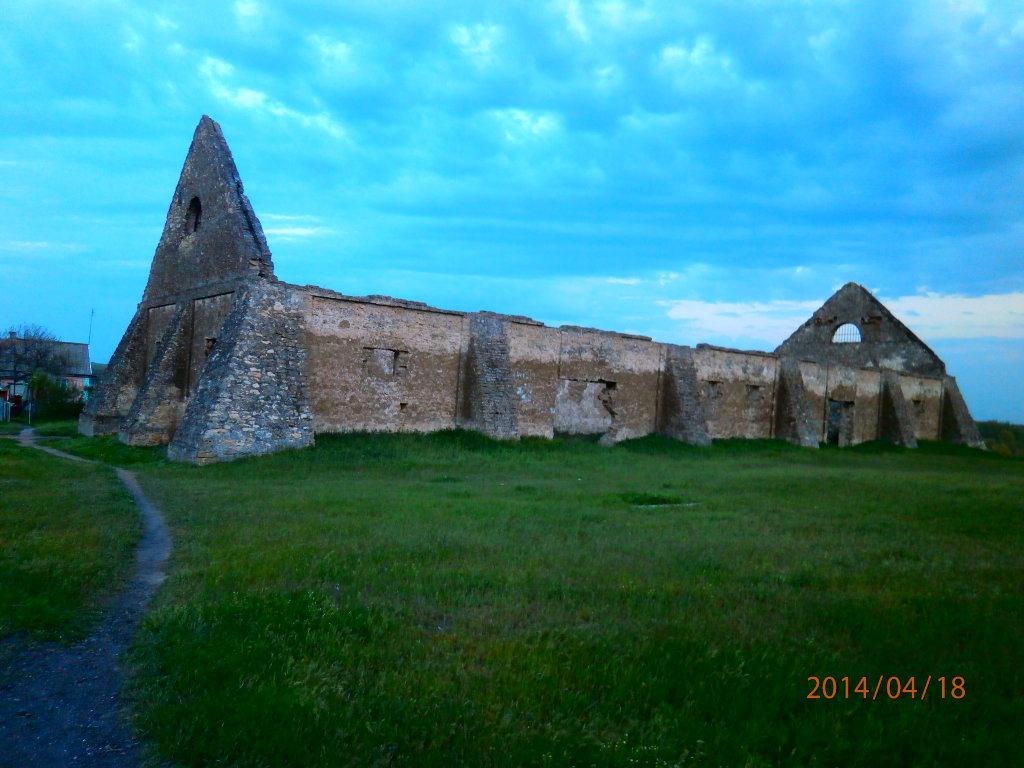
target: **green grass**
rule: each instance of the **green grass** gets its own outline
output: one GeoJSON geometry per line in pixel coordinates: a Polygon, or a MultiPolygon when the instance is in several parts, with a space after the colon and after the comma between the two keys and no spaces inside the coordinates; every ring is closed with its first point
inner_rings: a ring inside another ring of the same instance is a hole
{"type": "Polygon", "coordinates": [[[78,435],[78,419],[63,419],[61,420],[47,421],[34,426],[34,433],[39,436],[44,437],[74,437],[78,435]]]}
{"type": "Polygon", "coordinates": [[[16,435],[22,431],[27,425],[24,425],[18,422],[14,422],[0,421],[0,435],[16,435]]]}
{"type": "Polygon", "coordinates": [[[162,463],[140,466],[144,485],[170,518],[176,539],[170,574],[133,650],[133,695],[144,735],[177,764],[251,766],[855,766],[1012,765],[1020,758],[1024,699],[1021,667],[1024,463],[959,448],[925,446],[925,450],[799,450],[783,444],[729,441],[704,449],[652,437],[607,449],[581,440],[498,443],[468,432],[429,434],[320,436],[317,449],[200,468],[162,463]],[[808,700],[809,676],[879,677],[933,678],[929,698],[808,700]],[[937,696],[938,677],[964,676],[967,694],[961,701],[937,696]]]}
{"type": "Polygon", "coordinates": [[[46,445],[77,456],[118,466],[126,466],[151,463],[163,461],[166,455],[166,446],[146,447],[136,447],[125,445],[114,435],[90,438],[75,434],[66,438],[47,440],[46,445]]]}
{"type": "Polygon", "coordinates": [[[0,440],[0,597],[0,639],[22,631],[40,639],[70,642],[83,636],[107,598],[117,592],[132,568],[134,546],[139,536],[138,515],[131,500],[110,469],[55,458],[37,450],[20,447],[11,440],[0,440]]]}

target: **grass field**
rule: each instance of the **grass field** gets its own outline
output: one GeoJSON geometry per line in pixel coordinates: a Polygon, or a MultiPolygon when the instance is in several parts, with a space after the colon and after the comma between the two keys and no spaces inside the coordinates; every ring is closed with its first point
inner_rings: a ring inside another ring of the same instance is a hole
{"type": "Polygon", "coordinates": [[[130,571],[139,530],[137,510],[110,469],[55,458],[5,439],[0,444],[0,638],[22,631],[40,639],[58,639],[68,642],[81,638],[108,596],[116,593],[130,571]]]}
{"type": "Polygon", "coordinates": [[[438,434],[320,436],[317,449],[200,468],[158,462],[138,465],[144,485],[170,518],[176,541],[169,575],[132,654],[133,694],[143,734],[180,766],[831,766],[1015,765],[1023,749],[1024,683],[1020,639],[1024,631],[1024,461],[928,443],[916,452],[874,446],[814,451],[773,443],[725,442],[703,450],[654,437],[609,448],[578,441],[497,443],[467,432],[438,434]],[[837,678],[839,695],[814,699],[809,676],[837,678]]]}

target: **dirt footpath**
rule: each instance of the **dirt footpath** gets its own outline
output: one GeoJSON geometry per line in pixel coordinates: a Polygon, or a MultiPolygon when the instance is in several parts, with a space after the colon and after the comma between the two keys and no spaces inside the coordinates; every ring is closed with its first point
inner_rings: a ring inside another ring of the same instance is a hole
{"type": "MultiPolygon", "coordinates": [[[[130,768],[139,765],[139,745],[125,724],[123,703],[120,698],[123,680],[118,658],[132,640],[146,607],[164,576],[163,568],[172,546],[161,512],[145,498],[133,473],[118,468],[115,472],[137,502],[145,529],[137,550],[135,571],[124,593],[117,597],[102,621],[90,635],[73,647],[4,640],[0,658],[11,658],[0,672],[0,767],[5,768],[65,768],[75,766],[130,768]]],[[[37,444],[29,429],[18,435],[19,443],[74,461],[86,460],[37,444]]]]}

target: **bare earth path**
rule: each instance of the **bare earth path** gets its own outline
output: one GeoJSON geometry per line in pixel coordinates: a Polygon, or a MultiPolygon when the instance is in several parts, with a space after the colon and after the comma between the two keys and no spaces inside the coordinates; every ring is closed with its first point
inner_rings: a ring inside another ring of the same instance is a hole
{"type": "MultiPolygon", "coordinates": [[[[40,768],[78,766],[113,768],[133,768],[139,764],[139,745],[123,723],[121,695],[122,674],[117,658],[129,646],[147,605],[164,576],[163,568],[172,546],[161,512],[145,498],[133,473],[116,468],[117,475],[133,497],[143,518],[144,532],[137,550],[135,571],[125,591],[114,602],[95,631],[75,646],[65,647],[53,643],[33,644],[17,650],[9,664],[0,671],[0,767],[5,768],[40,768]]],[[[74,461],[86,460],[36,444],[30,429],[18,435],[19,443],[74,461]]]]}

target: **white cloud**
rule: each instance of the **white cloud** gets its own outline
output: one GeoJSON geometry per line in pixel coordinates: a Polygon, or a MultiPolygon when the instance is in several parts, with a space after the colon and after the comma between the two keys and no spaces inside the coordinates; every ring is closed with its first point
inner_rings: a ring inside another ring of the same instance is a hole
{"type": "Polygon", "coordinates": [[[253,0],[238,0],[234,3],[233,10],[235,15],[236,21],[241,29],[246,32],[250,32],[259,26],[262,19],[263,9],[257,1],[253,0]]]}
{"type": "Polygon", "coordinates": [[[277,236],[284,238],[284,239],[302,237],[308,237],[332,234],[332,230],[324,227],[275,227],[263,229],[266,235],[277,236]]]}
{"type": "Polygon", "coordinates": [[[323,60],[335,63],[350,63],[353,54],[352,46],[342,41],[333,40],[318,34],[310,35],[308,40],[317,50],[323,60]]]}
{"type": "Polygon", "coordinates": [[[238,0],[234,5],[235,14],[241,17],[249,17],[258,15],[261,11],[259,3],[254,0],[238,0]]]}
{"type": "Polygon", "coordinates": [[[882,301],[888,308],[919,336],[926,338],[946,339],[995,337],[1000,338],[1024,338],[1024,291],[1002,294],[992,294],[975,297],[968,297],[933,293],[882,301]]]}
{"type": "Polygon", "coordinates": [[[561,124],[559,116],[554,113],[542,112],[518,109],[508,109],[492,110],[491,114],[497,119],[501,126],[506,139],[511,142],[521,142],[539,137],[552,132],[558,130],[561,124]]]}
{"type": "Polygon", "coordinates": [[[667,316],[686,325],[687,336],[699,338],[741,337],[759,340],[773,346],[779,344],[802,324],[821,304],[816,301],[728,302],[707,302],[695,300],[672,300],[659,302],[670,307],[667,316]]]}
{"type": "Polygon", "coordinates": [[[455,26],[450,33],[450,39],[464,54],[473,59],[478,63],[486,63],[492,59],[494,51],[502,36],[502,31],[500,27],[490,24],[478,24],[471,27],[462,25],[455,26]]]}
{"type": "MultiPolygon", "coordinates": [[[[1004,338],[1024,338],[1024,292],[971,297],[931,294],[890,299],[880,298],[881,302],[919,337],[927,339],[1004,338]]],[[[801,325],[821,304],[817,301],[726,302],[709,302],[693,300],[668,300],[657,303],[669,307],[667,316],[684,324],[688,337],[740,337],[760,340],[771,346],[779,344],[801,325]]]]}
{"type": "Polygon", "coordinates": [[[559,4],[567,27],[574,35],[584,42],[589,42],[590,36],[589,30],[583,19],[579,0],[562,0],[559,4]]]}
{"type": "Polygon", "coordinates": [[[327,113],[307,114],[286,106],[263,92],[245,87],[233,87],[223,82],[234,74],[234,67],[228,63],[213,57],[206,57],[199,66],[200,73],[206,78],[210,91],[216,98],[237,107],[289,119],[307,127],[320,129],[336,139],[347,138],[346,130],[327,113]]]}
{"type": "Polygon", "coordinates": [[[651,10],[646,6],[638,7],[632,6],[620,0],[610,0],[612,1],[599,3],[597,9],[602,21],[606,26],[616,30],[623,30],[640,26],[650,21],[654,16],[651,10]]]}
{"type": "Polygon", "coordinates": [[[701,35],[692,45],[681,44],[664,46],[658,55],[657,62],[659,67],[672,81],[679,90],[687,91],[719,85],[736,79],[736,73],[731,59],[726,55],[718,51],[710,38],[701,35]]]}
{"type": "Polygon", "coordinates": [[[278,221],[319,221],[318,217],[310,215],[289,215],[281,214],[265,213],[260,216],[261,219],[266,219],[278,221]]]}

